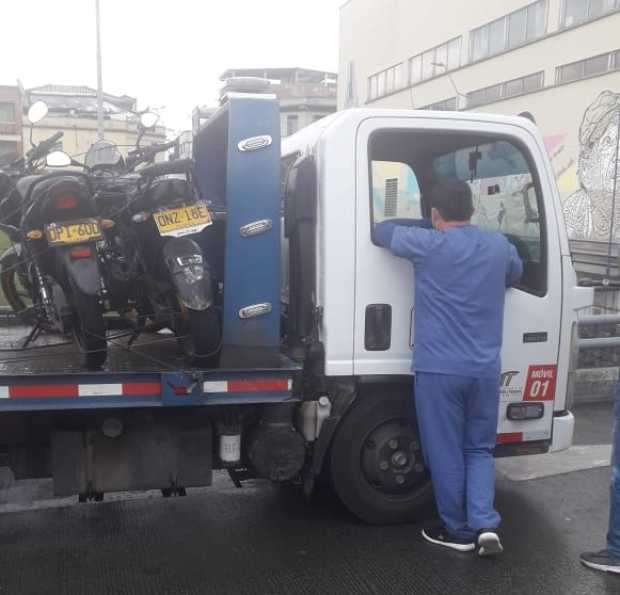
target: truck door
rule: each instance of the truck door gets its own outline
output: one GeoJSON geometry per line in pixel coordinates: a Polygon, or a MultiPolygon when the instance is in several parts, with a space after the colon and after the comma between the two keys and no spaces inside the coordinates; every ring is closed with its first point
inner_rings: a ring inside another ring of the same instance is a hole
{"type": "Polygon", "coordinates": [[[412,330],[415,323],[412,265],[372,243],[372,225],[387,218],[416,218],[425,212],[424,192],[437,182],[466,181],[471,186],[476,211],[472,223],[502,233],[515,245],[524,263],[524,275],[518,287],[508,290],[506,298],[498,444],[551,440],[562,309],[561,261],[555,211],[552,206],[553,181],[549,174],[543,145],[531,131],[515,124],[425,116],[421,114],[403,118],[371,117],[360,126],[357,139],[356,258],[354,368],[356,376],[408,374],[415,349],[412,330]]]}

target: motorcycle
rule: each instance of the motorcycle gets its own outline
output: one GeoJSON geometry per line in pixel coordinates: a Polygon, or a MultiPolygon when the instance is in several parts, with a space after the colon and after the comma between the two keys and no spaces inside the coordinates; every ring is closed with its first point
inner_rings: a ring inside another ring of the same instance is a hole
{"type": "MultiPolygon", "coordinates": [[[[10,204],[5,210],[16,208],[11,217],[7,217],[0,228],[8,234],[14,245],[0,260],[2,287],[9,302],[15,311],[28,311],[34,315],[33,337],[40,327],[64,334],[72,334],[80,348],[82,363],[87,369],[99,369],[107,358],[106,324],[103,315],[103,295],[105,291],[99,269],[98,243],[103,239],[102,228],[99,220],[89,177],[85,173],[64,169],[74,163],[62,151],[51,151],[63,133],[57,133],[50,138],[32,147],[19,166],[22,175],[17,179],[8,199],[10,204]],[[26,290],[33,307],[28,308],[21,298],[18,286],[19,281],[26,290]],[[60,168],[53,172],[48,168],[60,168]]],[[[29,120],[37,122],[38,113],[32,119],[29,111],[29,120]]]]}
{"type": "Polygon", "coordinates": [[[207,367],[216,366],[221,338],[221,322],[215,302],[214,284],[208,261],[196,240],[197,235],[212,223],[207,203],[200,200],[193,176],[193,161],[187,159],[144,165],[153,161],[156,155],[175,146],[176,141],[133,149],[124,161],[125,173],[114,176],[114,171],[123,168],[121,155],[115,156],[109,144],[105,151],[98,150],[99,156],[108,153],[108,164],[95,159],[85,159],[92,173],[99,171],[95,181],[97,206],[100,218],[113,220],[115,225],[104,232],[105,242],[102,252],[102,260],[111,299],[134,306],[138,314],[134,337],[149,328],[169,328],[175,335],[179,345],[189,363],[207,367]]]}

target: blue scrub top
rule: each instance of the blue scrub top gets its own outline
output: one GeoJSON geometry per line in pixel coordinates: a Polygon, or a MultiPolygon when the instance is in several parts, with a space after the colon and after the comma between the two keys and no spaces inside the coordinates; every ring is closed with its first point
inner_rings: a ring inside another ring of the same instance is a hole
{"type": "Polygon", "coordinates": [[[415,317],[413,371],[498,379],[501,370],[500,355],[502,340],[504,304],[506,288],[516,283],[522,275],[523,265],[514,246],[501,234],[484,230],[472,225],[459,226],[440,232],[429,228],[429,221],[409,221],[410,228],[393,221],[387,221],[375,226],[374,240],[396,255],[410,260],[414,266],[415,288],[415,317]]]}

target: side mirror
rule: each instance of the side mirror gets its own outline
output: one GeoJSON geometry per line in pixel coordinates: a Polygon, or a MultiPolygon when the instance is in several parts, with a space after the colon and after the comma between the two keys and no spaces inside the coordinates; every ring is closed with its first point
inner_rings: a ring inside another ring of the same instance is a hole
{"type": "Polygon", "coordinates": [[[46,165],[49,167],[66,167],[72,165],[72,158],[66,153],[62,151],[53,151],[47,155],[46,160],[46,165]]]}
{"type": "Polygon", "coordinates": [[[47,104],[43,101],[37,101],[31,105],[28,111],[27,116],[30,123],[34,124],[42,120],[46,116],[48,112],[48,108],[47,104]]]}
{"type": "Polygon", "coordinates": [[[155,127],[155,126],[159,120],[159,115],[153,112],[145,112],[140,115],[140,123],[145,129],[149,129],[155,127]]]}

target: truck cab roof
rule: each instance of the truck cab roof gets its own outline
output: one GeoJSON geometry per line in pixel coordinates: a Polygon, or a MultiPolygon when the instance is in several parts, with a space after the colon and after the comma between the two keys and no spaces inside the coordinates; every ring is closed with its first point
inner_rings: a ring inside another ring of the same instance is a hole
{"type": "Polygon", "coordinates": [[[333,134],[341,134],[343,129],[356,129],[363,121],[373,118],[381,118],[429,120],[435,120],[471,123],[482,132],[488,124],[507,124],[527,130],[542,143],[538,127],[527,118],[520,116],[509,116],[475,112],[460,112],[420,110],[370,108],[352,108],[332,114],[314,123],[282,141],[282,156],[298,153],[304,154],[312,152],[319,139],[327,139],[333,134]]]}

